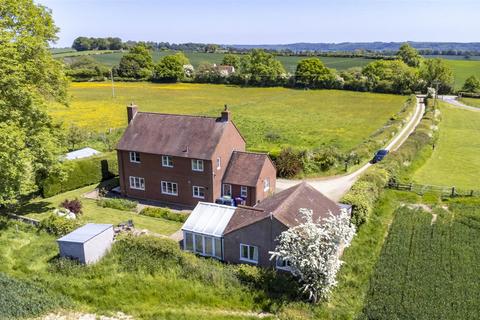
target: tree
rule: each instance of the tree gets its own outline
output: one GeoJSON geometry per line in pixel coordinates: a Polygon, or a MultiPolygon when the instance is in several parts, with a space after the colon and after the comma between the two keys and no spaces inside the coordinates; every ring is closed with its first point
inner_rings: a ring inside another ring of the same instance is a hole
{"type": "Polygon", "coordinates": [[[60,62],[54,59],[49,50],[49,42],[55,41],[57,31],[49,10],[43,6],[35,4],[32,0],[3,0],[0,9],[0,109],[0,166],[0,205],[13,204],[23,195],[38,190],[44,180],[50,173],[59,170],[59,159],[62,152],[61,143],[62,134],[59,126],[55,124],[47,113],[47,101],[55,101],[66,104],[67,100],[67,81],[60,62]]]}
{"type": "Polygon", "coordinates": [[[418,73],[417,69],[410,67],[402,61],[398,60],[378,60],[368,64],[362,71],[362,73],[367,79],[367,85],[370,90],[379,92],[407,94],[415,91],[419,85],[418,80],[418,73]]]}
{"type": "Polygon", "coordinates": [[[473,75],[466,79],[466,80],[462,88],[462,91],[467,92],[475,93],[480,92],[480,80],[475,76],[473,75]]]}
{"type": "Polygon", "coordinates": [[[77,37],[74,41],[72,45],[72,48],[78,51],[80,51],[91,50],[92,46],[92,42],[90,38],[86,37],[77,37]]]}
{"type": "Polygon", "coordinates": [[[154,71],[153,80],[163,82],[175,82],[179,81],[183,79],[185,75],[184,66],[189,64],[188,60],[184,54],[179,52],[173,55],[169,55],[164,57],[159,61],[155,67],[154,71]]]}
{"type": "Polygon", "coordinates": [[[284,68],[280,61],[276,60],[273,54],[271,54],[259,49],[254,49],[248,54],[243,56],[241,60],[241,74],[247,83],[255,85],[276,85],[283,82],[286,77],[286,73],[284,68]]]}
{"type": "Polygon", "coordinates": [[[139,80],[143,80],[150,79],[153,73],[153,65],[154,67],[152,56],[148,48],[144,44],[140,43],[131,48],[127,54],[123,55],[120,61],[118,69],[118,74],[122,77],[135,79],[139,80]]]}
{"type": "Polygon", "coordinates": [[[300,61],[297,66],[295,74],[295,80],[296,84],[303,87],[316,88],[336,88],[340,86],[334,71],[326,67],[319,58],[308,58],[300,61]]]}
{"type": "Polygon", "coordinates": [[[329,294],[331,290],[336,284],[336,275],[342,263],[340,259],[342,250],[349,245],[355,233],[355,228],[350,222],[349,215],[345,209],[341,209],[340,214],[336,215],[331,214],[322,220],[314,221],[312,210],[306,209],[300,209],[299,213],[304,222],[281,233],[278,239],[278,244],[274,252],[271,252],[271,259],[281,259],[288,262],[291,271],[294,276],[298,277],[301,284],[301,290],[309,294],[309,299],[315,303],[319,301],[328,299],[329,294]]]}
{"type": "Polygon", "coordinates": [[[240,57],[237,55],[232,54],[228,53],[227,55],[226,53],[222,60],[221,65],[227,65],[232,66],[236,69],[238,69],[240,66],[240,57]]]}
{"type": "Polygon", "coordinates": [[[434,59],[425,59],[422,64],[420,68],[420,77],[425,83],[425,87],[430,87],[437,88],[438,84],[438,94],[450,93],[453,89],[454,78],[452,69],[446,64],[444,60],[437,58],[434,59]]]}
{"type": "Polygon", "coordinates": [[[87,137],[87,135],[86,131],[82,129],[75,125],[71,125],[68,130],[67,134],[66,135],[66,139],[70,150],[75,150],[76,147],[83,142],[84,142],[87,137]]]}
{"type": "Polygon", "coordinates": [[[397,53],[397,56],[405,63],[409,66],[412,67],[419,67],[421,62],[422,58],[416,49],[412,47],[407,43],[406,43],[402,45],[397,53]]]}

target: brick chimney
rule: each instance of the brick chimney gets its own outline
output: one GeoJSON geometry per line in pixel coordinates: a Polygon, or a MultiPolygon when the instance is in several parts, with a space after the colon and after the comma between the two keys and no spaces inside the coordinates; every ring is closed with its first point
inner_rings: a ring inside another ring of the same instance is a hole
{"type": "Polygon", "coordinates": [[[127,111],[128,125],[132,121],[136,114],[138,110],[138,107],[132,103],[128,106],[127,107],[127,111]]]}
{"type": "Polygon", "coordinates": [[[231,121],[231,114],[229,110],[228,111],[228,107],[225,103],[224,109],[225,110],[221,112],[221,120],[222,122],[226,122],[231,121]]]}

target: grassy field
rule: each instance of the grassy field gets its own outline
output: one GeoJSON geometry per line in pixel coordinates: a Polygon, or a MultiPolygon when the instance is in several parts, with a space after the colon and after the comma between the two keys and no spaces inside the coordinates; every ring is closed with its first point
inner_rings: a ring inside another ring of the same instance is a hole
{"type": "Polygon", "coordinates": [[[365,319],[472,319],[477,317],[480,312],[478,301],[480,289],[480,275],[477,270],[480,259],[478,253],[480,249],[480,209],[478,201],[470,204],[453,203],[448,206],[450,211],[438,210],[433,212],[437,215],[434,222],[431,214],[420,210],[413,210],[405,207],[398,210],[393,223],[372,279],[364,313],[365,319]]]}
{"type": "MultiPolygon", "coordinates": [[[[338,70],[344,70],[353,67],[360,67],[365,65],[372,61],[371,59],[359,58],[326,57],[320,57],[327,67],[334,68],[338,70]]],[[[185,52],[191,63],[196,68],[203,62],[220,64],[225,54],[222,53],[185,52]]],[[[121,56],[125,53],[115,52],[101,54],[97,51],[86,51],[82,54],[91,54],[97,61],[110,66],[118,65],[121,58],[121,56]]],[[[287,72],[294,73],[297,65],[300,60],[306,57],[292,56],[277,56],[277,58],[284,66],[287,72]]],[[[170,51],[152,51],[153,60],[156,62],[164,56],[175,52],[170,51]]],[[[54,56],[57,57],[75,56],[81,54],[81,52],[77,53],[62,53],[54,56]]]]}
{"type": "Polygon", "coordinates": [[[92,131],[102,131],[108,128],[117,128],[126,126],[126,105],[133,101],[143,111],[218,116],[224,104],[228,104],[236,124],[246,139],[248,149],[273,151],[285,146],[294,146],[300,148],[315,148],[326,144],[338,146],[342,150],[348,150],[357,145],[383,125],[393,115],[401,109],[406,97],[391,95],[329,90],[312,90],[308,91],[280,88],[243,88],[235,86],[194,84],[115,83],[116,98],[111,97],[111,85],[107,83],[72,83],[70,91],[72,98],[70,107],[55,105],[50,108],[50,113],[55,119],[63,121],[68,125],[72,123],[92,131]]]}
{"type": "Polygon", "coordinates": [[[478,169],[480,165],[480,113],[453,108],[444,103],[439,106],[442,114],[442,120],[439,127],[439,139],[433,152],[431,157],[426,162],[414,175],[414,181],[423,184],[427,184],[445,186],[454,186],[461,189],[480,189],[480,172],[478,169]]]}
{"type": "Polygon", "coordinates": [[[445,60],[448,65],[453,69],[455,80],[455,89],[461,89],[466,79],[471,76],[474,75],[480,78],[480,61],[476,60],[477,61],[459,60],[445,60]]]}
{"type": "Polygon", "coordinates": [[[476,107],[480,108],[480,99],[476,98],[460,98],[459,100],[463,103],[469,106],[476,107]]]}
{"type": "Polygon", "coordinates": [[[165,235],[169,235],[177,231],[181,227],[181,223],[159,218],[155,218],[136,214],[136,213],[101,207],[96,204],[95,200],[82,198],[85,193],[93,191],[96,185],[93,185],[64,193],[48,198],[42,198],[36,199],[23,206],[18,209],[17,214],[24,215],[37,219],[41,219],[49,215],[64,200],[78,198],[82,201],[83,207],[83,212],[82,219],[85,223],[88,222],[118,224],[129,220],[133,220],[136,228],[141,229],[147,229],[152,232],[165,235]]]}

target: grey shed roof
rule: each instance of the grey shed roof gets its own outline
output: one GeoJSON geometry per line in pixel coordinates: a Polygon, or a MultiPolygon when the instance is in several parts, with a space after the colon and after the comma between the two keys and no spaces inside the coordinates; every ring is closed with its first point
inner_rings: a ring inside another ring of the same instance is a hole
{"type": "Polygon", "coordinates": [[[102,153],[90,147],[86,147],[81,149],[70,152],[65,155],[65,157],[67,160],[71,160],[85,158],[93,156],[102,153]]]}
{"type": "Polygon", "coordinates": [[[79,228],[64,236],[57,240],[59,242],[65,242],[84,243],[108,229],[112,228],[113,224],[99,224],[89,223],[79,228]]]}
{"type": "Polygon", "coordinates": [[[224,231],[236,209],[235,207],[222,205],[213,203],[199,202],[182,227],[182,230],[218,237],[222,236],[224,231]]]}

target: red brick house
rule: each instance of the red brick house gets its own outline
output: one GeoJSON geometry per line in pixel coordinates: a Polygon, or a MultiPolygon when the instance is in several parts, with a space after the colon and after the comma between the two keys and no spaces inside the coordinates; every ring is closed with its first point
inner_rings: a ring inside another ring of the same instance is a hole
{"type": "Polygon", "coordinates": [[[302,222],[299,213],[299,208],[307,208],[312,210],[314,220],[328,216],[330,212],[335,215],[340,214],[340,209],[345,206],[332,201],[308,184],[304,182],[269,197],[253,207],[241,206],[234,208],[215,204],[199,203],[183,226],[183,248],[201,255],[213,257],[229,263],[244,263],[258,265],[264,267],[275,267],[281,269],[287,269],[284,261],[271,261],[269,252],[275,250],[277,237],[284,231],[302,222]]]}
{"type": "Polygon", "coordinates": [[[224,194],[235,197],[243,195],[246,203],[253,204],[264,199],[268,195],[275,191],[276,170],[267,154],[245,153],[245,141],[232,121],[230,112],[225,108],[220,117],[212,117],[139,112],[136,106],[127,106],[128,126],[117,146],[117,152],[119,168],[120,188],[122,195],[140,199],[153,200],[193,207],[200,201],[213,202],[224,194]],[[223,188],[224,177],[229,178],[223,188]],[[235,160],[232,165],[231,159],[235,160]]]}

